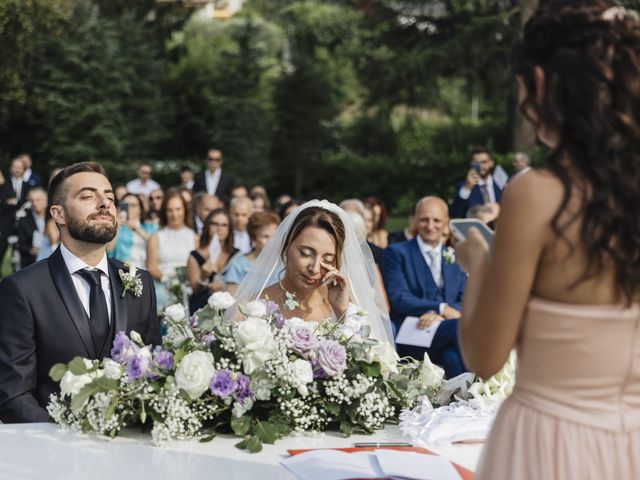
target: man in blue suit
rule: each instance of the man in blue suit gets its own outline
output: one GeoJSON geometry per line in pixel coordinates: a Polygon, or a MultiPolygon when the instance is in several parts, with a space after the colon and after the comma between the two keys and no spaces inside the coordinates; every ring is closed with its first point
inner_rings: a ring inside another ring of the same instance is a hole
{"type": "Polygon", "coordinates": [[[452,202],[449,209],[449,213],[452,218],[461,218],[466,217],[467,211],[471,208],[477,205],[488,205],[500,202],[503,188],[496,184],[491,173],[494,166],[494,162],[488,149],[484,148],[476,148],[471,152],[470,159],[470,169],[467,174],[466,179],[458,183],[456,186],[452,202]]]}
{"type": "Polygon", "coordinates": [[[443,367],[448,379],[467,371],[461,357],[458,343],[457,330],[462,298],[466,281],[466,276],[452,258],[450,251],[443,246],[443,235],[448,229],[447,203],[437,197],[423,197],[415,206],[415,223],[418,234],[411,240],[390,245],[385,251],[382,266],[382,272],[391,308],[391,319],[397,329],[407,316],[420,317],[418,328],[425,328],[437,321],[442,321],[437,330],[429,348],[397,344],[400,356],[410,356],[421,359],[426,351],[433,362],[443,367]]]}

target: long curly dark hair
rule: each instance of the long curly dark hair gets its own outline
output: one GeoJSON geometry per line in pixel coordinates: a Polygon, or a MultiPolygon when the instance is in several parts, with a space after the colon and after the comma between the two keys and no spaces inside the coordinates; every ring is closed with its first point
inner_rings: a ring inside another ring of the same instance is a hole
{"type": "Polygon", "coordinates": [[[538,10],[525,26],[524,35],[513,51],[512,66],[514,73],[522,79],[528,94],[521,106],[522,113],[535,124],[559,135],[559,143],[548,155],[547,166],[561,181],[564,187],[563,199],[552,220],[552,228],[561,239],[571,223],[581,219],[580,239],[587,256],[587,267],[575,285],[600,275],[606,267],[613,265],[617,287],[627,302],[631,302],[640,288],[640,176],[640,19],[636,12],[618,7],[615,2],[607,0],[551,0],[538,10]],[[561,221],[571,198],[576,178],[581,182],[581,210],[567,220],[561,221]],[[543,100],[538,103],[534,71],[536,66],[543,68],[545,78],[543,100]]]}

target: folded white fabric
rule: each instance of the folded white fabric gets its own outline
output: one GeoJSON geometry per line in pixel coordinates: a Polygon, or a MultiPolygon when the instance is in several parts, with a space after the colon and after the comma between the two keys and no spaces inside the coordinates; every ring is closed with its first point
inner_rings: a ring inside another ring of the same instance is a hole
{"type": "Polygon", "coordinates": [[[444,445],[456,442],[471,441],[481,441],[486,438],[493,422],[495,414],[480,409],[466,401],[459,401],[439,408],[433,409],[428,399],[424,399],[421,405],[412,410],[406,410],[400,414],[400,428],[404,435],[409,436],[414,444],[426,447],[444,445]]]}

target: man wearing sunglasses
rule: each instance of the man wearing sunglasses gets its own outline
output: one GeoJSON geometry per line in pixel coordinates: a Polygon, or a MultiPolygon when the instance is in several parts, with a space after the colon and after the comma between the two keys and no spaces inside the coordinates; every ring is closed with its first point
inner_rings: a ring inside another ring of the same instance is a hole
{"type": "Polygon", "coordinates": [[[231,192],[235,184],[235,180],[233,176],[222,171],[223,158],[222,151],[212,148],[208,150],[206,160],[206,167],[204,171],[199,173],[195,176],[193,188],[194,193],[202,191],[217,197],[223,202],[227,202],[231,195],[231,192]]]}

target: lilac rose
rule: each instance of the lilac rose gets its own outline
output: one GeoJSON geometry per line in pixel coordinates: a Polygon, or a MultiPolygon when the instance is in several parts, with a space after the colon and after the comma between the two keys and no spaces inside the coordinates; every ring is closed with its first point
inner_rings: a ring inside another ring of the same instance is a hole
{"type": "Polygon", "coordinates": [[[130,381],[136,380],[146,375],[149,368],[149,359],[148,355],[137,354],[130,358],[127,364],[126,369],[127,376],[130,381]]]}
{"type": "Polygon", "coordinates": [[[210,385],[210,389],[212,394],[221,398],[226,398],[231,395],[236,387],[236,382],[234,381],[232,372],[226,369],[222,369],[217,372],[212,379],[210,385]]]}
{"type": "Polygon", "coordinates": [[[173,353],[168,351],[164,350],[159,346],[154,349],[153,356],[155,363],[161,368],[167,370],[171,370],[174,366],[174,362],[173,353]]]}
{"type": "Polygon", "coordinates": [[[121,331],[116,334],[111,352],[111,358],[123,365],[127,364],[132,356],[136,354],[139,349],[123,331],[121,331]]]}
{"type": "Polygon", "coordinates": [[[319,346],[316,352],[317,359],[320,366],[329,377],[332,377],[340,373],[346,369],[346,360],[347,356],[345,348],[336,341],[332,340],[324,340],[319,346]]]}
{"type": "Polygon", "coordinates": [[[315,348],[317,340],[315,336],[313,326],[306,324],[292,326],[289,331],[292,350],[305,357],[315,348]]]}
{"type": "Polygon", "coordinates": [[[235,392],[233,395],[234,400],[242,404],[247,398],[253,398],[253,394],[250,389],[249,385],[251,381],[250,377],[243,374],[239,374],[236,380],[236,385],[235,392]]]}

